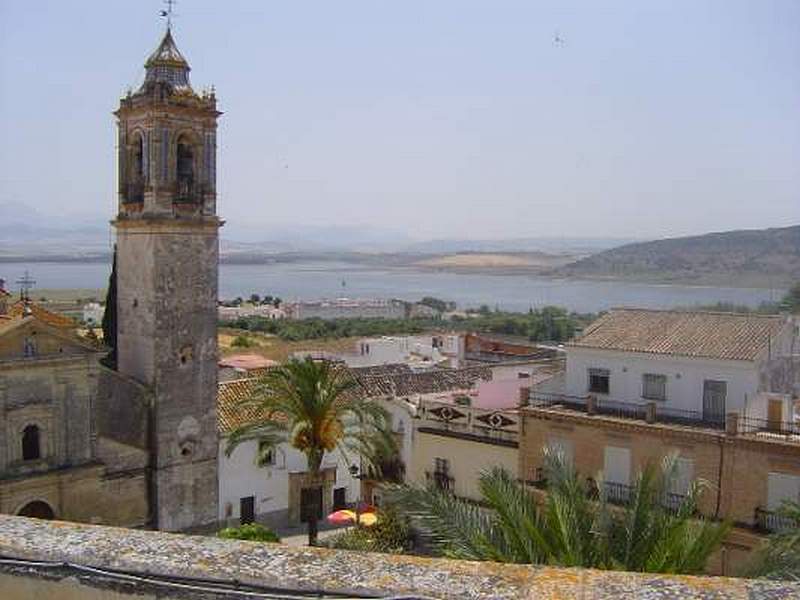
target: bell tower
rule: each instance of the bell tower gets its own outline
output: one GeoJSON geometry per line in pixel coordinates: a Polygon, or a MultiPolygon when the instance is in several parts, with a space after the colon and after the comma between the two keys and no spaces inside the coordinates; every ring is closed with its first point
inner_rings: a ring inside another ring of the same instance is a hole
{"type": "Polygon", "coordinates": [[[217,520],[217,462],[218,445],[216,416],[217,370],[218,229],[222,224],[216,213],[216,128],[219,115],[213,91],[197,94],[189,83],[190,66],[177,48],[169,26],[161,42],[145,63],[145,79],[140,88],[122,98],[116,114],[118,127],[118,215],[113,222],[117,235],[117,370],[147,385],[152,391],[150,425],[151,510],[155,527],[162,530],[182,530],[217,520]]]}

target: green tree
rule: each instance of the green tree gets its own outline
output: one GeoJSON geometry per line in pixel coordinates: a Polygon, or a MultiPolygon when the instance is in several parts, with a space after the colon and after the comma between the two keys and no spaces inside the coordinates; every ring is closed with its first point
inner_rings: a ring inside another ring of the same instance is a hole
{"type": "Polygon", "coordinates": [[[425,296],[420,300],[419,304],[427,306],[436,310],[440,312],[445,312],[449,309],[449,304],[447,301],[443,300],[433,297],[429,297],[425,296]]]}
{"type": "Polygon", "coordinates": [[[761,577],[771,579],[800,581],[800,503],[788,501],[778,510],[778,514],[784,526],[781,530],[770,535],[765,546],[756,554],[753,565],[747,574],[754,577],[761,577]]]}
{"type": "Polygon", "coordinates": [[[246,441],[259,440],[259,461],[263,461],[267,452],[282,443],[288,443],[305,455],[313,493],[307,494],[310,504],[307,508],[309,545],[316,545],[318,528],[316,507],[312,502],[322,494],[321,466],[325,453],[338,449],[348,462],[359,456],[363,465],[374,471],[380,471],[379,457],[395,449],[388,422],[388,414],[379,404],[366,400],[355,392],[355,383],[346,370],[326,361],[315,362],[310,357],[303,360],[292,360],[279,368],[268,371],[259,382],[252,398],[242,404],[264,417],[231,432],[225,451],[229,456],[237,446],[246,441]]]}
{"type": "Polygon", "coordinates": [[[114,248],[111,273],[109,277],[109,283],[105,303],[105,308],[101,324],[104,344],[111,349],[110,353],[105,357],[104,362],[107,366],[115,369],[117,361],[117,248],[115,244],[114,248]]]}
{"type": "Polygon", "coordinates": [[[541,503],[506,471],[496,468],[480,477],[481,504],[471,503],[434,488],[395,487],[390,494],[391,501],[416,524],[435,549],[447,556],[465,559],[669,573],[700,573],[729,530],[729,524],[708,522],[695,517],[696,502],[703,485],[696,481],[678,506],[665,506],[666,493],[676,476],[675,457],[668,457],[660,468],[650,465],[642,471],[631,490],[629,500],[623,507],[611,507],[608,501],[608,490],[602,485],[596,490],[582,480],[562,456],[545,451],[549,492],[541,503]]]}
{"type": "Polygon", "coordinates": [[[256,293],[252,293],[254,294],[251,294],[249,300],[252,304],[256,305],[260,303],[261,299],[260,295],[256,293]]]}
{"type": "Polygon", "coordinates": [[[792,286],[782,300],[781,304],[784,308],[792,313],[800,313],[800,280],[792,286]]]}

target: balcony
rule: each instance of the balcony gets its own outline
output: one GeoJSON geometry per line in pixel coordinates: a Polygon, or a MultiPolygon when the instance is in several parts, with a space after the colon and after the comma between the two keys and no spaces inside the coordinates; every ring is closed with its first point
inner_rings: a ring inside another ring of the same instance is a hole
{"type": "Polygon", "coordinates": [[[792,518],[782,514],[776,511],[772,511],[758,507],[755,511],[755,528],[760,531],[766,533],[783,532],[800,526],[798,522],[792,518]]]}
{"type": "Polygon", "coordinates": [[[603,489],[607,502],[611,503],[611,504],[624,505],[628,503],[630,499],[633,487],[627,484],[617,483],[618,482],[603,481],[603,489]]]}
{"type": "Polygon", "coordinates": [[[434,471],[432,472],[426,472],[426,479],[429,484],[433,484],[436,488],[442,491],[454,491],[454,478],[446,471],[434,471]]]}
{"type": "Polygon", "coordinates": [[[722,414],[710,414],[706,412],[671,408],[662,406],[654,402],[642,403],[617,401],[598,398],[590,396],[571,396],[564,394],[556,394],[533,392],[530,397],[529,407],[534,408],[545,408],[572,411],[587,414],[642,421],[650,423],[658,423],[702,428],[706,429],[725,430],[726,426],[726,416],[722,414]]]}
{"type": "Polygon", "coordinates": [[[740,416],[738,419],[738,429],[739,433],[747,433],[757,435],[762,437],[795,442],[800,442],[800,423],[796,422],[787,422],[774,420],[755,418],[747,416],[740,416]]]}

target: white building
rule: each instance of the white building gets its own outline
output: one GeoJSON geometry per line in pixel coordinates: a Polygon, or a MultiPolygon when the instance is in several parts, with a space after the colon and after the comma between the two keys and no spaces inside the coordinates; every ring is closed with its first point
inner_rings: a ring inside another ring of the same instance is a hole
{"type": "Polygon", "coordinates": [[[89,325],[100,325],[102,322],[105,310],[104,306],[96,302],[90,302],[82,306],[82,318],[83,322],[89,325]]]}
{"type": "Polygon", "coordinates": [[[318,318],[325,319],[348,318],[376,318],[401,319],[406,317],[406,303],[400,300],[390,299],[363,299],[338,298],[334,299],[324,299],[317,301],[301,301],[285,304],[286,311],[289,318],[297,319],[318,318]]]}
{"type": "Polygon", "coordinates": [[[457,368],[464,362],[464,336],[457,334],[436,335],[398,336],[387,336],[358,339],[352,351],[339,353],[319,352],[312,350],[296,352],[294,356],[300,358],[307,356],[335,361],[340,361],[353,368],[404,364],[415,370],[424,370],[438,367],[457,368]]]}
{"type": "Polygon", "coordinates": [[[239,306],[218,306],[218,319],[222,321],[232,321],[240,318],[257,316],[273,320],[283,319],[287,316],[284,310],[269,304],[256,305],[250,304],[243,304],[239,306]]]}
{"type": "Polygon", "coordinates": [[[786,376],[797,334],[794,324],[785,317],[765,315],[634,309],[613,309],[589,326],[581,336],[566,346],[567,360],[564,393],[578,402],[590,395],[608,407],[655,403],[657,414],[724,424],[725,414],[734,412],[745,418],[790,421],[794,419],[791,397],[792,389],[786,376]]]}
{"type": "MultiPolygon", "coordinates": [[[[232,525],[255,520],[273,527],[297,524],[305,520],[303,512],[305,490],[312,489],[307,480],[307,463],[304,455],[287,444],[282,444],[273,451],[270,464],[263,466],[257,465],[258,441],[243,442],[228,458],[226,454],[227,436],[232,430],[257,416],[240,406],[241,401],[249,397],[256,379],[242,379],[219,384],[218,415],[220,442],[218,461],[219,495],[219,522],[232,525]]],[[[324,477],[321,518],[337,509],[356,502],[360,492],[360,482],[349,472],[351,466],[338,451],[325,454],[322,465],[324,477]]]]}

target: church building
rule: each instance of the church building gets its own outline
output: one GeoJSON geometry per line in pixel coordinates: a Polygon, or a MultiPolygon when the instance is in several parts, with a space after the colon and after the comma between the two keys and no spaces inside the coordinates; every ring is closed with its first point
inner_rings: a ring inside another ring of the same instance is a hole
{"type": "Polygon", "coordinates": [[[197,94],[189,82],[190,65],[178,50],[169,27],[159,45],[146,61],[144,84],[121,99],[116,115],[118,127],[118,211],[113,223],[118,238],[112,286],[115,290],[113,338],[104,341],[114,349],[115,367],[109,368],[101,360],[108,351],[77,335],[74,327],[54,324],[54,316],[26,299],[16,311],[9,310],[7,295],[0,295],[0,512],[59,519],[168,530],[185,530],[213,523],[217,517],[217,354],[218,228],[223,224],[216,214],[216,132],[218,113],[213,92],[197,94]]]}

